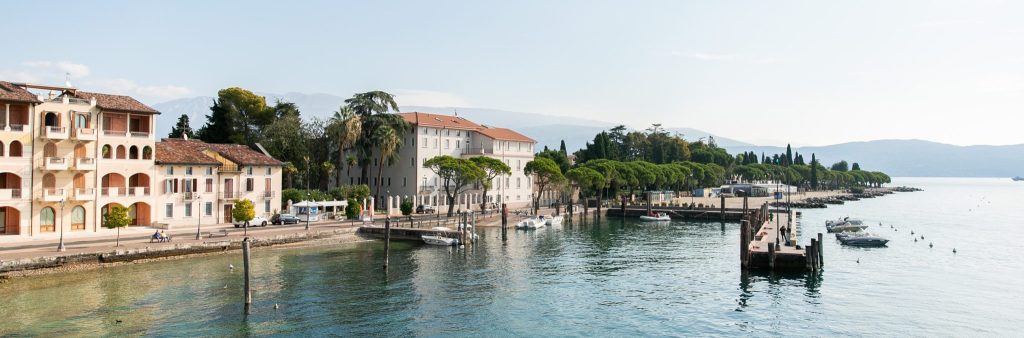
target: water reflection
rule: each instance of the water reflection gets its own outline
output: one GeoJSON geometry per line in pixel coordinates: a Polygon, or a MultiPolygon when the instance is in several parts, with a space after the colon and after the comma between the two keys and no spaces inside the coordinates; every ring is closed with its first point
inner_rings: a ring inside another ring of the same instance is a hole
{"type": "Polygon", "coordinates": [[[822,271],[808,272],[778,271],[767,271],[759,270],[749,271],[745,270],[740,272],[738,288],[740,293],[737,299],[738,311],[742,311],[757,294],[766,294],[771,296],[773,303],[778,303],[795,300],[794,286],[801,286],[804,291],[802,295],[808,303],[816,303],[816,299],[820,298],[820,289],[824,279],[822,271]]]}

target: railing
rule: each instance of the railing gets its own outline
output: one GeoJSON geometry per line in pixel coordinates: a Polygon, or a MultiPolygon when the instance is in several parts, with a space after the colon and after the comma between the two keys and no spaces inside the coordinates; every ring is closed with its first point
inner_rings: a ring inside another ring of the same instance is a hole
{"type": "Polygon", "coordinates": [[[468,148],[463,151],[463,154],[478,155],[491,154],[495,154],[495,152],[493,148],[468,148]]]}
{"type": "Polygon", "coordinates": [[[274,191],[264,191],[262,194],[262,198],[267,199],[273,198],[274,196],[274,191]]]}
{"type": "Polygon", "coordinates": [[[238,197],[240,195],[236,192],[231,191],[221,192],[220,197],[222,199],[233,199],[238,197]]]}
{"type": "Polygon", "coordinates": [[[127,193],[126,189],[119,187],[102,187],[101,190],[101,195],[104,196],[109,196],[122,197],[127,195],[127,193]]]}
{"type": "Polygon", "coordinates": [[[149,132],[135,131],[130,132],[130,133],[132,137],[149,137],[150,133],[149,132]]]}
{"type": "Polygon", "coordinates": [[[233,164],[223,164],[219,169],[220,172],[238,172],[239,170],[238,166],[233,164]]]}
{"type": "Polygon", "coordinates": [[[97,163],[96,162],[95,158],[91,157],[79,157],[77,158],[76,159],[76,163],[79,165],[94,165],[97,163]]]}
{"type": "Polygon", "coordinates": [[[128,192],[130,196],[149,196],[150,194],[150,188],[148,187],[129,187],[128,192]]]}
{"type": "Polygon", "coordinates": [[[91,140],[95,140],[96,134],[96,130],[91,128],[78,128],[76,129],[75,130],[75,137],[77,138],[91,140]]]}
{"type": "Polygon", "coordinates": [[[25,131],[25,126],[27,125],[21,124],[10,124],[8,126],[11,132],[12,131],[21,132],[25,131]]]}
{"type": "Polygon", "coordinates": [[[64,188],[43,188],[43,199],[50,201],[62,200],[64,197],[64,188]]]}
{"type": "Polygon", "coordinates": [[[74,196],[76,200],[92,200],[95,194],[95,188],[75,188],[74,191],[74,196]]]}
{"type": "Polygon", "coordinates": [[[66,164],[66,159],[62,157],[48,157],[46,158],[46,162],[47,164],[56,165],[61,165],[66,164]]]}
{"type": "Polygon", "coordinates": [[[0,189],[0,200],[17,199],[21,199],[22,197],[21,193],[21,189],[0,189]]]}
{"type": "Polygon", "coordinates": [[[419,191],[427,193],[432,192],[437,189],[433,186],[420,186],[420,187],[419,191]]]}
{"type": "Polygon", "coordinates": [[[126,136],[128,132],[125,130],[103,130],[103,135],[106,136],[126,136]]]}
{"type": "Polygon", "coordinates": [[[183,201],[192,201],[196,200],[200,198],[200,193],[196,192],[184,192],[183,195],[183,201]]]}
{"type": "Polygon", "coordinates": [[[45,126],[43,129],[43,136],[47,138],[67,138],[67,127],[49,126],[45,126]]]}

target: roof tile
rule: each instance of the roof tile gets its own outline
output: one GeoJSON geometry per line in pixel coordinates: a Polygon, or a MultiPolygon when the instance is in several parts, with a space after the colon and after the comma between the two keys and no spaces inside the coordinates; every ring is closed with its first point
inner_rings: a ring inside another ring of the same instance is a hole
{"type": "Polygon", "coordinates": [[[38,97],[20,86],[17,86],[9,82],[0,81],[0,100],[7,101],[11,101],[35,103],[39,103],[38,97]]]}

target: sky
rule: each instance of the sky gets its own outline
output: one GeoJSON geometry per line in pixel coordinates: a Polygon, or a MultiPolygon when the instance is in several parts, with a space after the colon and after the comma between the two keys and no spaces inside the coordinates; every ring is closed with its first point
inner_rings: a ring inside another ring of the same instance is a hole
{"type": "Polygon", "coordinates": [[[396,93],[400,105],[475,107],[540,113],[605,121],[643,128],[657,122],[668,127],[691,127],[761,145],[820,145],[879,139],[922,139],[960,145],[1024,144],[1024,1],[566,1],[129,1],[17,1],[3,4],[6,31],[0,60],[0,80],[61,84],[70,72],[72,85],[86,90],[127,94],[151,104],[192,96],[215,96],[217,89],[237,86],[264,93],[327,93],[342,96],[375,89],[396,93]]]}

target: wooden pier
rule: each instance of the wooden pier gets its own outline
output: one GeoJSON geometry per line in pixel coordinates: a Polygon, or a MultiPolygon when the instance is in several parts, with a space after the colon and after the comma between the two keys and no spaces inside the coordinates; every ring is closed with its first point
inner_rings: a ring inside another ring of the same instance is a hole
{"type": "MultiPolygon", "coordinates": [[[[725,209],[719,208],[697,208],[673,207],[652,207],[649,212],[664,212],[674,219],[695,220],[705,220],[709,221],[718,220],[736,222],[742,220],[744,215],[744,209],[729,208],[725,209]]],[[[607,209],[607,216],[614,217],[627,217],[636,218],[640,216],[649,214],[648,208],[641,206],[627,206],[625,209],[612,207],[607,209]]]]}
{"type": "Polygon", "coordinates": [[[801,246],[796,243],[800,233],[799,221],[795,218],[795,213],[782,210],[770,210],[766,204],[749,214],[742,220],[741,233],[741,264],[744,269],[759,270],[788,270],[815,271],[820,269],[823,264],[821,245],[822,234],[818,234],[817,238],[811,238],[811,245],[801,246]],[[790,239],[788,244],[786,238],[790,239]]]}
{"type": "MultiPolygon", "coordinates": [[[[407,228],[391,227],[391,239],[396,240],[401,240],[422,241],[422,235],[439,235],[445,237],[456,238],[460,238],[461,234],[459,230],[453,229],[444,231],[420,228],[407,228]]],[[[362,226],[356,231],[359,234],[370,237],[384,239],[385,235],[385,228],[382,226],[362,226]]]]}

